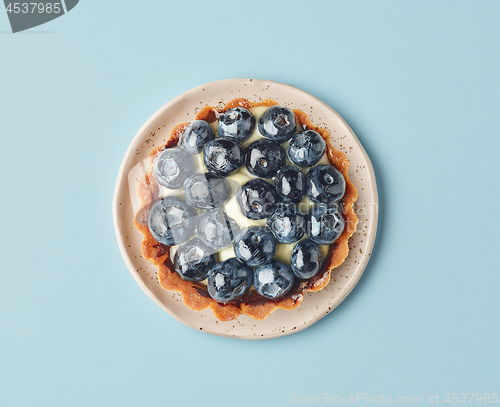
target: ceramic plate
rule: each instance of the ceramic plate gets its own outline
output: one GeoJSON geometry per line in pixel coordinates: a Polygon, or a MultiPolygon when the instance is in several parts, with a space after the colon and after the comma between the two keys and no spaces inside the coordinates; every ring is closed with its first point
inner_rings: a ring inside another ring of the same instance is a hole
{"type": "Polygon", "coordinates": [[[292,334],[308,327],[335,309],[350,292],[359,280],[368,262],[375,239],[378,215],[378,197],[374,172],[369,158],[353,132],[336,111],[315,97],[292,86],[265,80],[247,79],[227,79],[206,84],[193,89],[172,100],[157,111],[140,129],[127,150],[118,175],[113,201],[113,211],[114,225],[121,253],[130,272],[144,292],[164,310],[173,317],[188,326],[200,331],[218,335],[248,339],[264,339],[292,334]],[[243,97],[255,102],[271,98],[282,105],[304,111],[315,125],[326,128],[330,132],[334,147],[345,153],[350,162],[349,177],[357,188],[359,196],[353,207],[360,221],[357,230],[349,241],[349,255],[343,264],[332,271],[332,277],[328,286],[318,293],[306,293],[304,300],[299,307],[291,311],[277,310],[269,317],[257,322],[244,314],[229,322],[218,321],[210,309],[198,312],[187,309],[180,294],[164,290],[159,285],[156,267],[141,257],[142,234],[134,228],[133,215],[140,202],[137,196],[137,181],[148,170],[148,156],[152,148],[166,142],[172,127],[181,122],[192,120],[197,111],[207,105],[220,106],[237,97],[243,97]]]}

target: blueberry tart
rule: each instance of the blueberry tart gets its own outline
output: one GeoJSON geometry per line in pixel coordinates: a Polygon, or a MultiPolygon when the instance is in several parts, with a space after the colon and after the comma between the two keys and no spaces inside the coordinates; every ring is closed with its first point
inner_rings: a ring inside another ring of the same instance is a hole
{"type": "Polygon", "coordinates": [[[342,264],[348,254],[348,241],[356,229],[358,220],[352,208],[358,193],[348,174],[349,162],[344,154],[335,148],[327,130],[314,125],[304,112],[283,106],[272,100],[256,102],[237,97],[222,107],[206,106],[197,113],[191,122],[181,123],[175,126],[164,144],[153,149],[150,154],[150,170],[138,181],[138,195],[142,203],[134,218],[134,225],[143,234],[142,253],[144,258],[158,267],[158,281],[165,290],[180,292],[187,307],[196,311],[210,308],[220,321],[231,321],[243,313],[257,320],[265,319],[277,309],[292,310],[300,305],[306,292],[320,291],[329,283],[332,270],[342,264]]]}

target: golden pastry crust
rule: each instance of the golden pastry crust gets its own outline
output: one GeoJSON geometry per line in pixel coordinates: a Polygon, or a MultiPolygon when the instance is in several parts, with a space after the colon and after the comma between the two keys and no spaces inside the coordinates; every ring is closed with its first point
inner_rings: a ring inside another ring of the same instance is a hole
{"type": "MultiPolygon", "coordinates": [[[[134,216],[134,225],[144,236],[142,243],[142,253],[144,258],[158,267],[158,277],[160,285],[166,290],[180,292],[186,306],[195,311],[211,308],[215,316],[222,321],[231,321],[243,313],[256,320],[261,320],[272,314],[277,308],[291,310],[299,306],[307,291],[315,292],[321,290],[329,283],[332,270],[342,264],[348,254],[348,240],[356,230],[358,219],[353,209],[353,204],[357,198],[357,189],[350,180],[348,174],[349,162],[344,154],[332,146],[329,131],[312,124],[308,116],[300,110],[293,109],[297,120],[304,129],[311,129],[321,134],[326,143],[329,163],[343,173],[346,183],[346,191],[342,200],[345,223],[345,229],[337,241],[330,246],[328,254],[319,273],[315,276],[307,280],[296,279],[293,287],[284,297],[274,300],[267,299],[259,295],[252,289],[244,299],[225,304],[219,303],[211,298],[203,284],[182,280],[175,271],[170,256],[170,247],[157,242],[152,236],[147,225],[148,210],[159,195],[159,188],[150,170],[138,183],[138,194],[141,201],[141,206],[134,216]]],[[[221,109],[211,106],[206,107],[196,114],[195,120],[204,120],[210,123],[216,121],[220,115],[230,109],[238,106],[247,108],[278,105],[276,101],[267,99],[256,104],[240,97],[232,100],[221,109]]],[[[150,154],[151,169],[156,156],[165,149],[176,146],[188,123],[187,121],[174,127],[166,143],[152,150],[150,154]]]]}

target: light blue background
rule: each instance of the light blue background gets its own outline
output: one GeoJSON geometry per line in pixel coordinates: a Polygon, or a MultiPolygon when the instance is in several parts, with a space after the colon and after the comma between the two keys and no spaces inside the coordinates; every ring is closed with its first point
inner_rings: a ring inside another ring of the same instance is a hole
{"type": "Polygon", "coordinates": [[[500,3],[496,1],[297,1],[245,2],[99,1],[83,0],[70,13],[47,24],[19,34],[11,34],[6,13],[0,10],[0,103],[1,169],[0,406],[286,406],[297,396],[367,394],[373,396],[424,396],[438,393],[441,406],[447,392],[500,393],[499,309],[500,305],[499,229],[500,129],[500,3]],[[372,259],[355,290],[334,312],[304,332],[273,340],[243,341],[212,336],[189,329],[163,312],[142,292],[129,273],[119,253],[112,225],[111,202],[115,181],[123,155],[137,130],[164,103],[196,85],[229,77],[255,77],[292,84],[324,100],[343,116],[365,147],[374,164],[381,200],[379,231],[372,259]]]}

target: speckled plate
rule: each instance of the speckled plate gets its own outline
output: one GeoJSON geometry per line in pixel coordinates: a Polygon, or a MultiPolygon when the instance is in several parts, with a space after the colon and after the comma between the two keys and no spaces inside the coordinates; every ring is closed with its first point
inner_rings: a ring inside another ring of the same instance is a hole
{"type": "Polygon", "coordinates": [[[167,313],[189,327],[211,334],[248,339],[264,339],[292,334],[308,327],[334,310],[350,292],[359,280],[370,257],[376,234],[378,215],[378,198],[374,171],[368,156],[353,132],[336,111],[315,97],[292,86],[270,81],[251,79],[227,79],[206,84],[187,91],[162,107],[141,127],[127,150],[120,169],[113,198],[113,220],[120,250],[130,272],[144,292],[167,313]],[[353,207],[360,221],[357,230],[349,241],[349,255],[343,264],[332,271],[332,277],[328,286],[318,293],[306,293],[303,303],[292,311],[276,310],[270,317],[258,322],[243,314],[231,322],[218,322],[210,309],[198,312],[187,309],[180,294],[162,289],[157,279],[157,268],[141,256],[141,243],[144,236],[134,228],[133,215],[140,202],[137,193],[137,181],[147,170],[149,152],[167,139],[173,126],[179,123],[191,120],[199,109],[207,105],[221,106],[237,97],[243,97],[253,101],[272,99],[285,106],[302,110],[307,113],[314,124],[325,128],[330,132],[334,146],[345,153],[350,162],[349,177],[357,188],[359,196],[353,207]]]}

